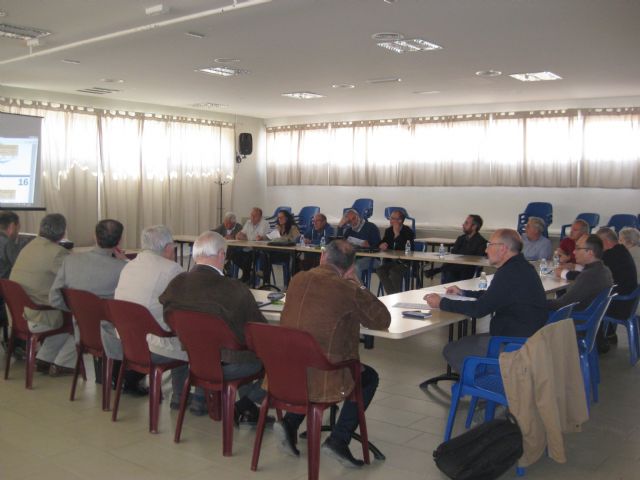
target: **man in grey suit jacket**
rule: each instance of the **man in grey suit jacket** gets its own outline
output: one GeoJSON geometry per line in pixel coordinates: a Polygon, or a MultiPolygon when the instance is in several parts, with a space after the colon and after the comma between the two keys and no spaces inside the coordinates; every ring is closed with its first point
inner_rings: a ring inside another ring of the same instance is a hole
{"type": "MultiPolygon", "coordinates": [[[[224,276],[222,270],[226,255],[226,243],[223,237],[215,232],[208,231],[201,234],[195,242],[193,248],[193,255],[196,266],[189,272],[180,274],[171,281],[159,299],[164,307],[165,315],[172,310],[189,310],[213,314],[223,319],[227,324],[239,343],[245,344],[244,327],[247,322],[266,322],[249,288],[241,282],[224,276]]],[[[259,372],[263,366],[252,351],[222,351],[223,371],[225,379],[235,379],[259,372]]],[[[257,382],[240,387],[239,392],[240,399],[236,403],[236,419],[241,422],[250,423],[256,422],[258,417],[258,409],[255,404],[262,401],[265,393],[257,382]]]]}
{"type": "MultiPolygon", "coordinates": [[[[212,230],[228,240],[232,240],[236,238],[236,236],[243,228],[241,224],[237,222],[237,218],[234,212],[227,212],[221,225],[212,230]]],[[[232,264],[231,258],[230,257],[225,260],[224,271],[225,275],[231,276],[232,264]]]]}
{"type": "MultiPolygon", "coordinates": [[[[35,304],[49,305],[49,292],[56,275],[64,260],[71,253],[57,243],[65,236],[66,228],[66,218],[60,214],[47,214],[40,223],[39,235],[22,249],[10,274],[10,279],[20,284],[35,304]]],[[[36,358],[41,361],[39,370],[43,371],[43,366],[49,365],[49,372],[54,376],[75,366],[76,358],[75,342],[73,336],[65,333],[47,337],[39,350],[36,358]]],[[[62,312],[58,310],[38,311],[25,308],[24,315],[32,332],[41,332],[59,328],[63,322],[62,312]]]]}

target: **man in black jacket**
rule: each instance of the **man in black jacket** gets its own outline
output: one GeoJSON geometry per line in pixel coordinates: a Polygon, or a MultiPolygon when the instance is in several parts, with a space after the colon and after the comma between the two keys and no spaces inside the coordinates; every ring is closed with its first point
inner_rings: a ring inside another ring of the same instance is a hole
{"type": "MultiPolygon", "coordinates": [[[[458,237],[451,250],[451,254],[473,255],[480,256],[485,254],[487,241],[479,232],[483,224],[483,220],[479,215],[473,214],[469,214],[462,226],[463,234],[458,237]]],[[[441,283],[448,283],[473,278],[476,267],[467,265],[447,264],[443,264],[441,271],[441,283]]]]}
{"type": "Polygon", "coordinates": [[[490,325],[490,334],[484,334],[468,336],[444,346],[443,354],[449,363],[456,371],[461,371],[464,358],[470,355],[485,355],[490,336],[510,336],[529,337],[544,325],[547,319],[546,298],[544,288],[536,270],[522,255],[522,241],[520,235],[513,229],[499,229],[492,235],[486,249],[489,262],[498,269],[486,291],[475,291],[463,290],[456,286],[448,287],[447,295],[458,295],[477,298],[476,302],[442,298],[436,294],[428,294],[424,298],[432,308],[439,308],[445,311],[462,313],[471,318],[479,318],[493,313],[490,325]]]}

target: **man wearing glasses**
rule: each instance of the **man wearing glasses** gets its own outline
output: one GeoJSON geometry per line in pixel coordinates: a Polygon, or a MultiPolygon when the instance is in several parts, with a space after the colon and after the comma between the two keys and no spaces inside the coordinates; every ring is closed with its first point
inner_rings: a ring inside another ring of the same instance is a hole
{"type": "Polygon", "coordinates": [[[541,280],[535,269],[522,255],[522,241],[520,235],[513,229],[499,229],[491,236],[486,248],[487,256],[491,265],[495,266],[497,270],[487,290],[474,291],[463,290],[456,286],[448,287],[446,294],[477,298],[476,302],[443,298],[437,294],[428,294],[424,298],[431,307],[464,314],[470,318],[479,318],[492,314],[489,334],[483,334],[467,336],[446,345],[443,351],[444,357],[453,368],[460,373],[465,357],[472,355],[485,356],[490,336],[506,336],[529,337],[544,325],[547,319],[546,296],[541,280]]]}

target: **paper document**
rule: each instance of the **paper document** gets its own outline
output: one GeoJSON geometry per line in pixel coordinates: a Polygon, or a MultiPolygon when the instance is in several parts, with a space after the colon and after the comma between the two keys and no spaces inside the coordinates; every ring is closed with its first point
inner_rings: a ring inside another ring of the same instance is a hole
{"type": "Polygon", "coordinates": [[[366,241],[366,240],[353,237],[348,237],[347,240],[350,244],[357,246],[362,247],[366,241]]]}
{"type": "Polygon", "coordinates": [[[276,229],[274,230],[273,230],[267,234],[267,238],[270,240],[275,240],[280,238],[281,236],[279,232],[280,231],[276,229]]]}
{"type": "Polygon", "coordinates": [[[468,297],[459,295],[451,294],[446,294],[441,296],[443,298],[447,298],[451,300],[462,301],[476,301],[477,299],[473,297],[468,297]]]}
{"type": "Polygon", "coordinates": [[[413,303],[399,302],[393,305],[392,304],[392,308],[401,308],[408,309],[423,310],[427,310],[427,312],[430,308],[428,304],[424,303],[413,303]]]}

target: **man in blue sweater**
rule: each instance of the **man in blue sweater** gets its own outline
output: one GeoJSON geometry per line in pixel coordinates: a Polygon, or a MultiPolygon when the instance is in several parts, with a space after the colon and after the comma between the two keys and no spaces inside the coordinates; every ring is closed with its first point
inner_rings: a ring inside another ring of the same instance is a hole
{"type": "Polygon", "coordinates": [[[490,333],[467,336],[444,347],[443,354],[450,365],[460,373],[465,357],[472,355],[485,356],[490,336],[506,336],[529,337],[544,325],[547,318],[546,295],[540,278],[534,267],[526,261],[522,253],[522,241],[520,236],[514,229],[500,229],[493,234],[487,244],[486,251],[490,264],[498,268],[486,292],[463,290],[456,286],[448,287],[447,294],[476,298],[475,302],[443,298],[436,294],[427,294],[424,298],[431,307],[452,312],[462,313],[471,318],[479,318],[491,314],[490,333]]]}
{"type": "MultiPolygon", "coordinates": [[[[376,225],[361,217],[357,210],[353,209],[348,209],[338,225],[338,236],[342,236],[356,248],[377,248],[381,240],[379,231],[376,225]]],[[[372,271],[378,265],[373,265],[378,261],[365,257],[361,257],[355,261],[357,277],[362,279],[362,273],[371,266],[372,271]]]]}

